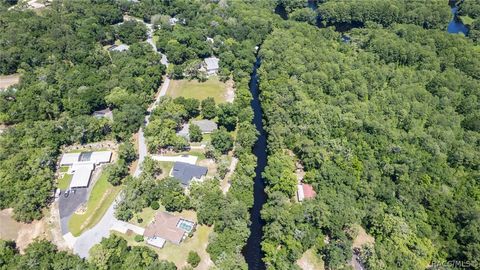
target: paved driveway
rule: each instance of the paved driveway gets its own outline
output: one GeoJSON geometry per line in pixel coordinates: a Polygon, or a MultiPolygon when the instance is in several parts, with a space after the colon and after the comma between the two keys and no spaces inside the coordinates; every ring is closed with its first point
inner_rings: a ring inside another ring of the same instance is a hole
{"type": "MultiPolygon", "coordinates": [[[[109,236],[111,230],[118,230],[122,232],[127,230],[131,230],[138,234],[143,234],[144,229],[140,227],[121,221],[115,218],[114,214],[116,205],[121,198],[121,193],[120,193],[100,221],[93,227],[78,237],[74,237],[69,233],[65,234],[64,237],[69,244],[73,246],[74,253],[79,255],[80,257],[84,258],[88,257],[90,249],[104,238],[109,236]]],[[[138,177],[141,173],[141,166],[145,158],[148,154],[143,131],[143,127],[139,131],[139,160],[137,168],[133,175],[138,177]]],[[[148,110],[150,113],[156,107],[161,97],[165,95],[171,80],[167,77],[161,87],[158,96],[148,110]]],[[[158,53],[155,45],[153,41],[153,28],[151,24],[146,24],[149,38],[146,42],[150,43],[154,50],[158,53]]],[[[168,65],[168,61],[164,55],[162,55],[162,64],[168,65]]],[[[149,114],[144,119],[147,126],[149,122],[149,114]]]]}
{"type": "Polygon", "coordinates": [[[173,156],[155,155],[151,155],[151,158],[158,161],[175,162],[183,162],[195,165],[198,158],[197,156],[189,155],[173,156]]]}
{"type": "Polygon", "coordinates": [[[62,234],[68,233],[68,221],[73,213],[76,211],[79,206],[87,201],[88,189],[86,188],[82,188],[80,189],[76,189],[74,193],[70,192],[67,198],[64,195],[64,191],[60,194],[58,203],[59,207],[59,211],[61,227],[62,234]]]}

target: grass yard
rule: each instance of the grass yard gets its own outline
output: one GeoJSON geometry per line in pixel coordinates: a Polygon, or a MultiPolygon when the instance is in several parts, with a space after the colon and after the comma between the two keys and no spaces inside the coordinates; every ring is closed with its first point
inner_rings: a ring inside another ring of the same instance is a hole
{"type": "Polygon", "coordinates": [[[61,190],[67,190],[70,185],[71,179],[72,181],[73,176],[74,175],[70,174],[65,173],[62,177],[58,179],[58,183],[57,188],[61,190]]]}
{"type": "Polygon", "coordinates": [[[176,156],[179,155],[190,155],[198,157],[197,162],[202,160],[206,159],[204,151],[198,150],[195,149],[195,150],[179,152],[175,154],[176,156]]]}
{"type": "Polygon", "coordinates": [[[194,98],[200,100],[206,99],[208,97],[213,97],[217,103],[221,103],[226,102],[227,94],[227,88],[225,83],[219,81],[218,77],[214,76],[209,78],[206,82],[199,82],[196,80],[171,80],[169,87],[167,91],[167,95],[174,97],[182,96],[186,98],[194,98]]]}
{"type": "Polygon", "coordinates": [[[59,172],[60,172],[64,173],[68,171],[69,167],[70,166],[62,166],[59,168],[59,172]]]}
{"type": "Polygon", "coordinates": [[[69,222],[68,226],[71,233],[75,236],[81,235],[81,233],[97,224],[117,196],[121,189],[120,185],[115,187],[108,182],[106,173],[102,173],[100,177],[97,181],[91,192],[90,196],[87,202],[87,208],[85,213],[81,214],[73,214],[69,222]]]}
{"type": "Polygon", "coordinates": [[[461,20],[463,24],[468,25],[472,25],[472,24],[474,21],[474,19],[468,16],[460,16],[460,20],[461,20]]]}
{"type": "Polygon", "coordinates": [[[162,172],[158,179],[162,179],[168,176],[170,172],[173,167],[174,162],[159,161],[160,166],[162,170],[162,172]]]}
{"type": "Polygon", "coordinates": [[[128,245],[135,246],[143,245],[149,247],[155,251],[158,255],[160,260],[165,260],[173,262],[180,269],[188,265],[187,260],[189,251],[195,251],[201,256],[201,261],[199,265],[196,269],[207,269],[211,268],[209,255],[206,250],[209,234],[213,231],[213,227],[202,225],[197,227],[193,237],[187,239],[179,245],[177,245],[167,242],[162,249],[157,248],[149,245],[144,242],[139,243],[134,240],[135,234],[123,234],[116,232],[112,233],[127,239],[128,245]]]}
{"type": "Polygon", "coordinates": [[[134,215],[134,217],[128,222],[137,225],[144,228],[152,222],[154,218],[156,213],[160,211],[165,211],[165,207],[162,205],[159,206],[161,207],[157,210],[153,210],[152,208],[148,207],[143,209],[141,213],[134,215]],[[138,222],[138,218],[141,218],[143,221],[140,223],[138,222]]]}

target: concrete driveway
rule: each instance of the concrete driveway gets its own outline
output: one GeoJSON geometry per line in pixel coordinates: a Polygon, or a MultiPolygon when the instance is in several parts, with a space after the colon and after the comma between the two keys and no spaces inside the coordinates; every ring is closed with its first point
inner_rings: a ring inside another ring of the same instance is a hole
{"type": "Polygon", "coordinates": [[[197,156],[189,155],[173,156],[155,155],[151,155],[151,158],[158,161],[173,162],[181,162],[188,163],[194,165],[195,165],[198,158],[197,156]]]}

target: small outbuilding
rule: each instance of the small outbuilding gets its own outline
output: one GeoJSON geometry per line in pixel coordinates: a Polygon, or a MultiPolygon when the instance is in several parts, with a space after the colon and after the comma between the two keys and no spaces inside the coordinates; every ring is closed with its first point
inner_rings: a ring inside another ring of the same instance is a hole
{"type": "Polygon", "coordinates": [[[183,187],[188,187],[192,181],[202,181],[206,175],[209,170],[205,167],[199,166],[187,163],[181,162],[175,162],[175,163],[170,173],[170,176],[175,178],[179,180],[183,187]]]}
{"type": "Polygon", "coordinates": [[[310,184],[309,184],[302,183],[297,185],[297,197],[300,202],[306,199],[313,199],[316,195],[316,193],[313,188],[310,184]]]}

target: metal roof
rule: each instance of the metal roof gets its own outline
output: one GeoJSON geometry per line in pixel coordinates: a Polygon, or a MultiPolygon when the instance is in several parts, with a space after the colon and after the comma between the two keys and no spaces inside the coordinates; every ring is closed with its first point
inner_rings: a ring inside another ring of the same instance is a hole
{"type": "Polygon", "coordinates": [[[204,59],[204,61],[206,65],[206,69],[209,70],[218,70],[219,66],[219,59],[215,57],[212,57],[204,59]]]}

